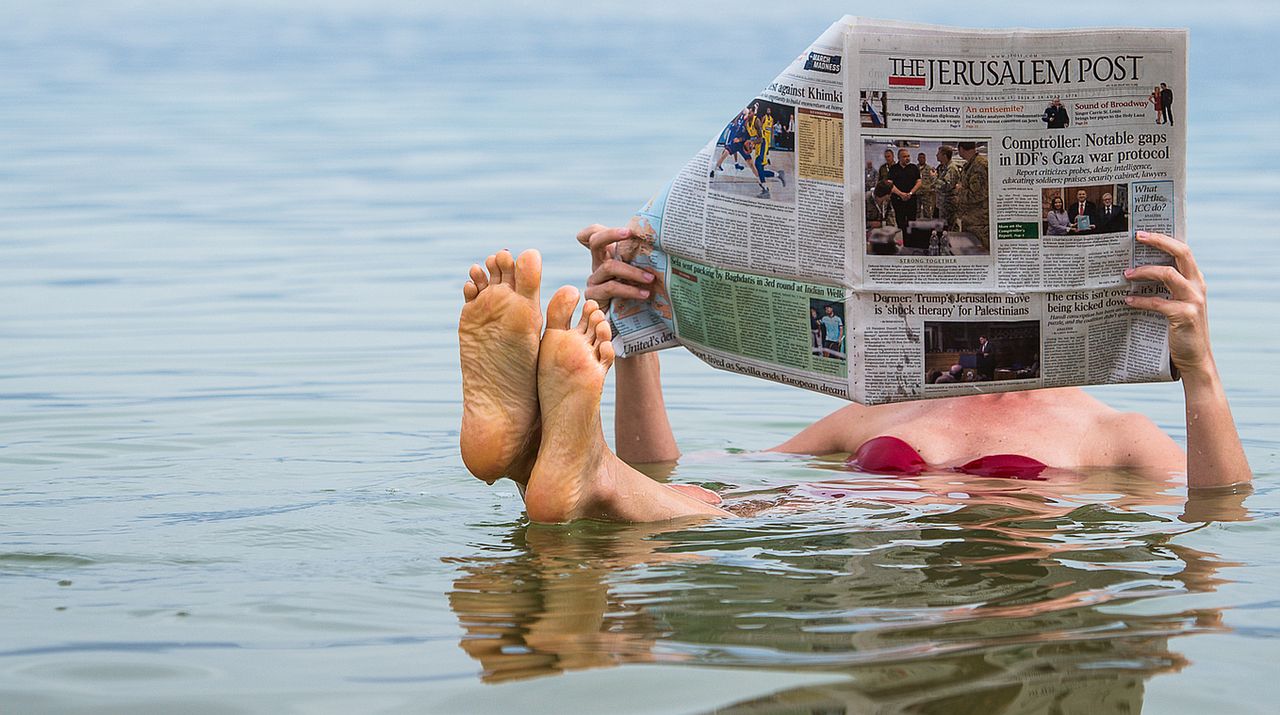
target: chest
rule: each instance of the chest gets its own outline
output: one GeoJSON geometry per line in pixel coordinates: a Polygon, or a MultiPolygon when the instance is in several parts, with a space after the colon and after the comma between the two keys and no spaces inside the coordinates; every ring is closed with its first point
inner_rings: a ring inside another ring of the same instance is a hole
{"type": "Polygon", "coordinates": [[[967,406],[963,409],[928,409],[899,415],[880,424],[877,433],[899,437],[913,446],[928,463],[941,466],[954,466],[978,457],[999,454],[1017,454],[1033,458],[1050,465],[1075,466],[1089,462],[1094,421],[1069,411],[1032,412],[1003,408],[994,404],[986,406],[967,406]]]}

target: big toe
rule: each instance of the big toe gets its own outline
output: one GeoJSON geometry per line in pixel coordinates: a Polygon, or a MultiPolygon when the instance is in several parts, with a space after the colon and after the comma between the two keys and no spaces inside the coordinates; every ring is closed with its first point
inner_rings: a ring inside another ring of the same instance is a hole
{"type": "Polygon", "coordinates": [[[539,252],[533,248],[521,253],[516,261],[514,273],[515,277],[515,286],[517,293],[537,303],[540,285],[542,268],[542,260],[539,252]]]}
{"type": "Polygon", "coordinates": [[[577,289],[572,286],[563,286],[556,291],[550,300],[547,309],[547,329],[568,330],[573,314],[573,310],[577,305],[579,294],[577,289]]]}

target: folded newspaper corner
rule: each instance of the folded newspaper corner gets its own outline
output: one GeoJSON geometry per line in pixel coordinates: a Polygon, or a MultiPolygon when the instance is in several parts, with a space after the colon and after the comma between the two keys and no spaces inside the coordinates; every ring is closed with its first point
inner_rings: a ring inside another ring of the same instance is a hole
{"type": "Polygon", "coordinates": [[[616,300],[611,309],[616,345],[624,356],[681,345],[716,367],[870,404],[988,392],[1173,379],[1164,317],[1128,308],[1125,295],[1165,293],[1162,285],[1125,282],[1122,271],[1134,265],[1170,262],[1166,255],[1134,243],[1136,231],[1162,232],[1186,241],[1184,202],[1187,32],[1180,30],[971,30],[845,17],[832,26],[732,118],[630,222],[636,237],[620,244],[621,258],[656,275],[648,301],[616,300]]]}

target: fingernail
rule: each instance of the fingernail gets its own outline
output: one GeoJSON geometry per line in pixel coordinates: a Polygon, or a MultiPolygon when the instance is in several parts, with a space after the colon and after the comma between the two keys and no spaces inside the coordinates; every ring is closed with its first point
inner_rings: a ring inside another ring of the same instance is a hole
{"type": "Polygon", "coordinates": [[[619,228],[615,231],[617,235],[623,237],[629,235],[629,229],[625,228],[619,228]]]}
{"type": "Polygon", "coordinates": [[[1134,269],[1133,268],[1129,268],[1124,270],[1124,274],[1126,277],[1130,276],[1134,273],[1134,269]]]}
{"type": "Polygon", "coordinates": [[[655,276],[652,274],[646,272],[646,273],[642,274],[644,275],[644,279],[646,282],[650,282],[654,280],[655,276]]]}
{"type": "Polygon", "coordinates": [[[649,297],[651,291],[647,290],[642,290],[641,293],[642,297],[645,298],[649,297]]]}
{"type": "Polygon", "coordinates": [[[1134,297],[1132,296],[1125,296],[1124,300],[1126,304],[1132,304],[1134,301],[1134,297]]]}
{"type": "Polygon", "coordinates": [[[1135,235],[1136,235],[1137,238],[1145,238],[1148,236],[1147,232],[1143,231],[1137,231],[1135,235]]]}

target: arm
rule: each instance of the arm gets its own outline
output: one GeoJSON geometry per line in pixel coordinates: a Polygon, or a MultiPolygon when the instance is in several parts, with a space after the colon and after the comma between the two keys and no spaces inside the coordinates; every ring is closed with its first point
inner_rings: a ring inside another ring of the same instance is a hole
{"type": "Polygon", "coordinates": [[[662,389],[659,358],[655,352],[616,360],[615,411],[615,434],[616,452],[619,458],[628,463],[672,462],[681,456],[667,415],[662,389]]]}
{"type": "Polygon", "coordinates": [[[1170,292],[1171,298],[1131,296],[1125,300],[1135,308],[1161,313],[1168,319],[1170,354],[1181,375],[1185,398],[1187,445],[1186,471],[1189,488],[1212,487],[1249,482],[1252,476],[1211,351],[1207,321],[1204,280],[1187,245],[1162,234],[1138,232],[1137,241],[1164,251],[1174,257],[1176,266],[1143,266],[1125,271],[1129,280],[1162,282],[1170,292]]]}
{"type": "Polygon", "coordinates": [[[857,404],[850,404],[826,416],[783,443],[766,451],[796,454],[826,455],[851,451],[851,443],[861,444],[868,432],[866,419],[867,407],[857,404]]]}
{"type": "MultiPolygon", "coordinates": [[[[615,440],[617,456],[628,463],[675,461],[679,454],[666,412],[662,390],[658,355],[651,353],[616,360],[615,440]]],[[[592,252],[592,272],[587,281],[585,297],[594,300],[607,312],[613,298],[644,300],[650,297],[654,276],[617,258],[618,243],[633,237],[628,228],[610,228],[597,224],[587,227],[578,233],[577,240],[592,252]]]]}
{"type": "Polygon", "coordinates": [[[1051,235],[1066,235],[1069,231],[1069,224],[1064,214],[1060,212],[1050,211],[1047,216],[1048,232],[1051,235]]]}

